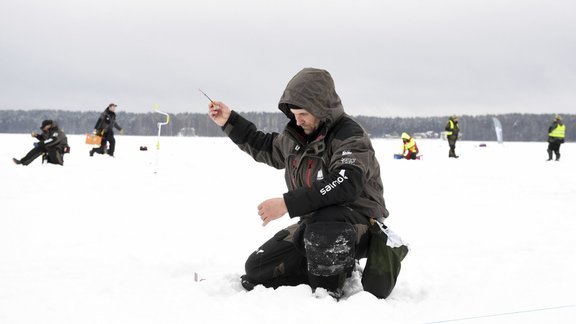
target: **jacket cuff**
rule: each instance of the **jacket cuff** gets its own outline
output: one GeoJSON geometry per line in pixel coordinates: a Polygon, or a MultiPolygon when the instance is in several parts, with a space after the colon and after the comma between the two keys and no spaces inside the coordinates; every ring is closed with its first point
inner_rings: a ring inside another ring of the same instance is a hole
{"type": "Polygon", "coordinates": [[[321,206],[313,206],[311,198],[311,190],[308,188],[300,188],[286,192],[283,196],[290,218],[300,217],[306,215],[315,210],[321,206]]]}
{"type": "Polygon", "coordinates": [[[234,111],[231,111],[231,115],[225,125],[221,127],[227,136],[236,144],[241,144],[245,142],[245,137],[248,131],[253,125],[252,123],[234,111]]]}
{"type": "Polygon", "coordinates": [[[234,127],[236,121],[239,116],[239,114],[234,111],[231,111],[231,113],[227,121],[226,122],[221,128],[227,135],[229,135],[234,127]]]}

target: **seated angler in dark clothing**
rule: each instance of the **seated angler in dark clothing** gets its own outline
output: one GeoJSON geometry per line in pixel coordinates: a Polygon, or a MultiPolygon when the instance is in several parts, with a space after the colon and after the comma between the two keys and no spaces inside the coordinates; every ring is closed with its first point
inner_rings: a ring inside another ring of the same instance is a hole
{"type": "Polygon", "coordinates": [[[23,158],[19,159],[13,158],[13,163],[20,165],[27,165],[34,161],[37,158],[41,156],[49,163],[63,165],[64,161],[63,158],[64,154],[69,152],[69,147],[67,142],[67,138],[64,132],[58,128],[57,122],[50,120],[43,120],[41,127],[42,133],[31,132],[31,136],[39,140],[34,144],[34,148],[27,153],[23,158]]]}

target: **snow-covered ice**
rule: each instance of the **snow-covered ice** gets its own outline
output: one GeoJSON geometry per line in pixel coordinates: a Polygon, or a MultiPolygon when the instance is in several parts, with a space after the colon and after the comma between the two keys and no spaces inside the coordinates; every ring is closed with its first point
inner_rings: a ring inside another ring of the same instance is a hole
{"type": "Polygon", "coordinates": [[[0,324],[38,323],[350,323],[428,323],[458,319],[463,323],[573,323],[576,319],[576,176],[576,143],[562,145],[562,162],[546,162],[546,143],[489,143],[481,148],[478,142],[458,142],[459,159],[448,159],[448,144],[440,140],[418,140],[418,145],[424,157],[419,161],[393,160],[393,154],[401,150],[401,140],[373,139],[381,167],[386,201],[391,214],[386,224],[410,244],[411,251],[404,261],[397,286],[388,300],[379,300],[359,288],[357,275],[346,285],[351,296],[339,302],[320,292],[313,294],[309,286],[283,287],[276,290],[259,287],[247,293],[238,282],[248,255],[281,228],[293,223],[287,216],[262,228],[256,206],[265,199],[280,196],[285,190],[283,172],[254,162],[227,138],[199,138],[161,137],[161,151],[155,151],[156,137],[117,136],[116,158],[97,155],[90,159],[83,135],[68,135],[72,153],[65,156],[65,166],[42,165],[39,159],[27,167],[13,165],[11,157],[21,158],[32,146],[34,140],[27,134],[0,134],[3,148],[0,153],[0,324]],[[139,146],[147,146],[149,151],[140,151],[139,146]]]}

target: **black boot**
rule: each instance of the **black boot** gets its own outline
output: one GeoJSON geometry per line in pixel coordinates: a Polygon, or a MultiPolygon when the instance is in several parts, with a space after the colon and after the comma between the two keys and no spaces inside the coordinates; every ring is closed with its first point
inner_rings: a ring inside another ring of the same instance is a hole
{"type": "Polygon", "coordinates": [[[318,276],[309,274],[309,283],[314,292],[318,287],[326,289],[329,295],[337,300],[341,299],[344,293],[343,290],[344,282],[346,278],[346,272],[342,272],[336,275],[328,276],[318,276]]]}
{"type": "Polygon", "coordinates": [[[249,279],[246,275],[242,275],[240,278],[241,282],[241,285],[248,291],[252,291],[256,285],[256,284],[249,279]]]}
{"type": "Polygon", "coordinates": [[[13,158],[12,161],[17,165],[23,164],[21,162],[21,161],[15,158],[13,158]]]}
{"type": "Polygon", "coordinates": [[[551,161],[552,159],[552,154],[553,154],[552,150],[549,149],[547,150],[548,154],[549,157],[547,161],[551,161]]]}

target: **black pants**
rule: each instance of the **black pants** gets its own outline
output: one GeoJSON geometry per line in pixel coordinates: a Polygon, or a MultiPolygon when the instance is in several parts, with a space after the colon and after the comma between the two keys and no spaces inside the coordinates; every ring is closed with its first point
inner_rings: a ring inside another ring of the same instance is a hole
{"type": "Polygon", "coordinates": [[[456,147],[456,143],[457,139],[454,139],[448,138],[449,147],[450,147],[449,153],[449,157],[456,157],[455,149],[456,147]]]}
{"type": "Polygon", "coordinates": [[[115,141],[114,134],[111,130],[110,132],[106,132],[102,137],[101,146],[93,150],[94,153],[103,154],[107,153],[111,156],[115,155],[114,154],[115,148],[115,141]],[[107,146],[108,142],[109,144],[107,149],[107,146]]]}
{"type": "Polygon", "coordinates": [[[556,161],[560,159],[560,147],[562,143],[559,141],[553,141],[549,143],[547,151],[549,156],[550,161],[552,159],[553,155],[553,151],[556,157],[556,161]]]}
{"type": "Polygon", "coordinates": [[[345,207],[339,206],[332,206],[319,210],[310,217],[303,219],[298,223],[280,231],[251,254],[245,264],[246,278],[254,284],[261,284],[267,287],[294,286],[301,284],[310,284],[311,277],[308,271],[308,262],[304,247],[303,238],[306,227],[312,224],[323,223],[344,222],[353,225],[356,231],[355,253],[354,259],[366,258],[369,242],[368,219],[345,207]]]}
{"type": "Polygon", "coordinates": [[[47,148],[35,147],[30,151],[19,161],[24,165],[28,165],[34,161],[37,158],[47,152],[47,162],[49,163],[63,165],[64,161],[63,160],[63,153],[61,147],[53,147],[47,148]]]}

